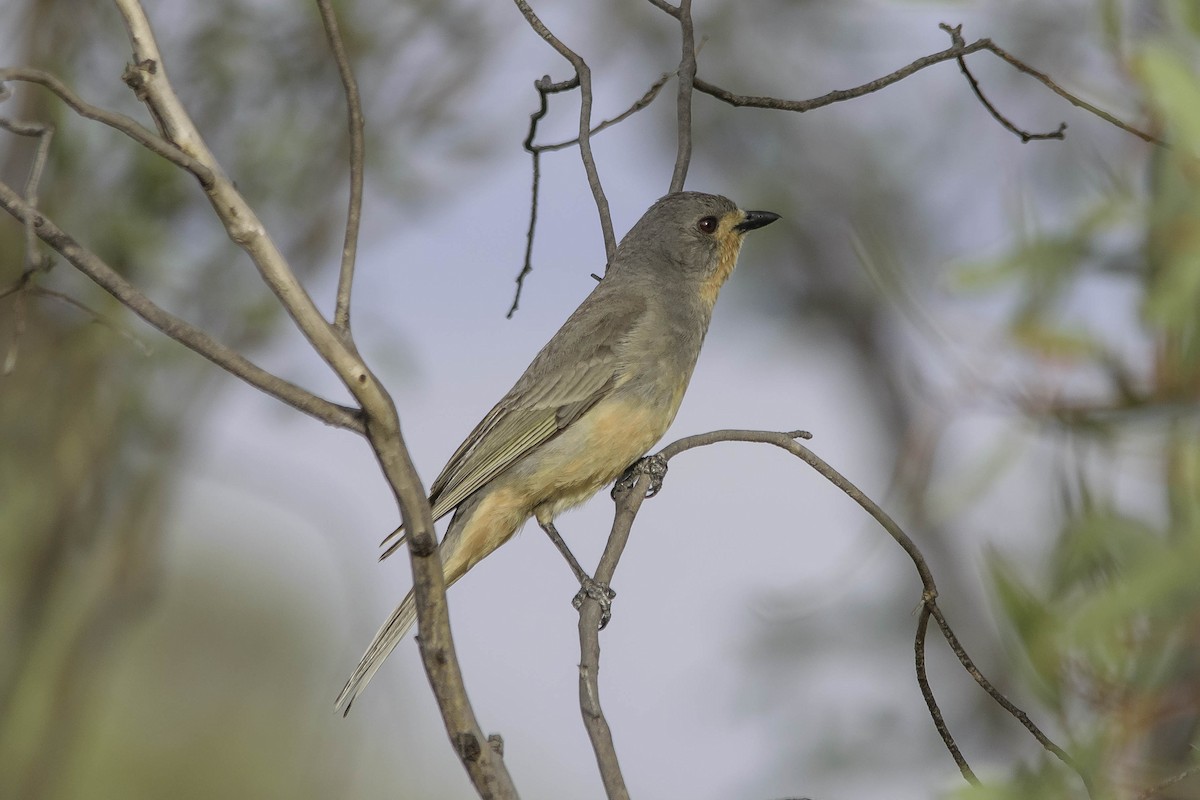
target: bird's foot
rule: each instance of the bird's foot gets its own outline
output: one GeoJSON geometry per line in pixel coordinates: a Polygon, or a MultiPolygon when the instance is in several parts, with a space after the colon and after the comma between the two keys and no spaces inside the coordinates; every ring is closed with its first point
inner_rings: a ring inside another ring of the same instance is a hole
{"type": "Polygon", "coordinates": [[[650,477],[650,485],[644,497],[649,498],[655,496],[661,489],[668,467],[666,459],[659,455],[644,456],[629,467],[615,483],[611,494],[615,501],[617,493],[631,489],[640,475],[644,474],[650,477]]]}
{"type": "Polygon", "coordinates": [[[581,581],[581,588],[572,601],[573,607],[578,611],[587,597],[598,603],[601,609],[601,615],[599,626],[601,630],[605,628],[611,619],[611,613],[612,599],[616,597],[616,592],[607,585],[585,576],[581,581]]]}

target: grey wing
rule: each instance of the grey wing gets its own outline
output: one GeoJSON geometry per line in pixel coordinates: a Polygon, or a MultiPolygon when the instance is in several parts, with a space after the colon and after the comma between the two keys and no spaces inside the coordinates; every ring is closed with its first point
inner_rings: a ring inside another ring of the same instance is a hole
{"type": "Polygon", "coordinates": [[[511,397],[493,410],[451,460],[431,488],[434,518],[439,517],[457,506],[471,494],[523,457],[556,435],[610,392],[616,376],[616,364],[613,358],[597,358],[573,366],[549,385],[537,387],[539,397],[511,397]]]}
{"type": "MultiPolygon", "coordinates": [[[[597,302],[605,300],[602,293],[594,292],[539,354],[509,393],[487,414],[455,452],[429,490],[434,520],[448,513],[478,489],[571,424],[611,391],[621,369],[620,347],[646,311],[643,299],[625,303],[624,314],[598,313],[597,302]]],[[[398,541],[385,552],[385,558],[399,546],[398,541]]]]}

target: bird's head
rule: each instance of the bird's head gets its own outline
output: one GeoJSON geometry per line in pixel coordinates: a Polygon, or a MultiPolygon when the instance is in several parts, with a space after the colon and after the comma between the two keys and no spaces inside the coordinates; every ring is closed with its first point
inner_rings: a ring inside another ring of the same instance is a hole
{"type": "Polygon", "coordinates": [[[745,234],[777,220],[780,215],[765,211],[744,211],[726,197],[695,192],[680,192],[667,195],[652,205],[621,242],[609,271],[628,271],[659,280],[666,278],[672,284],[695,288],[709,305],[714,303],[721,287],[734,269],[745,234]]]}

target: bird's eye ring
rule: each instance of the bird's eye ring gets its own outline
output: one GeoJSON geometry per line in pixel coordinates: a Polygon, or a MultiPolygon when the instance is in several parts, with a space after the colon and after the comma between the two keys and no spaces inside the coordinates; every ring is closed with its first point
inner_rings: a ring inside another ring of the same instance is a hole
{"type": "Polygon", "coordinates": [[[717,230],[718,224],[717,218],[712,216],[707,216],[700,219],[696,226],[702,233],[711,234],[717,230]]]}

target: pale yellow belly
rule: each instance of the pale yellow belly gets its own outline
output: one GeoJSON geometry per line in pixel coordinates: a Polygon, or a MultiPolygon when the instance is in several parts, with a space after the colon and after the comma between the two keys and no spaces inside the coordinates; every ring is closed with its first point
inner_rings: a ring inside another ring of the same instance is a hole
{"type": "Polygon", "coordinates": [[[659,440],[673,419],[678,403],[647,405],[618,398],[601,402],[555,438],[481,489],[477,505],[461,527],[449,533],[442,549],[446,579],[451,583],[506,541],[533,515],[543,522],[551,520],[561,512],[583,502],[615,479],[659,440]]]}

